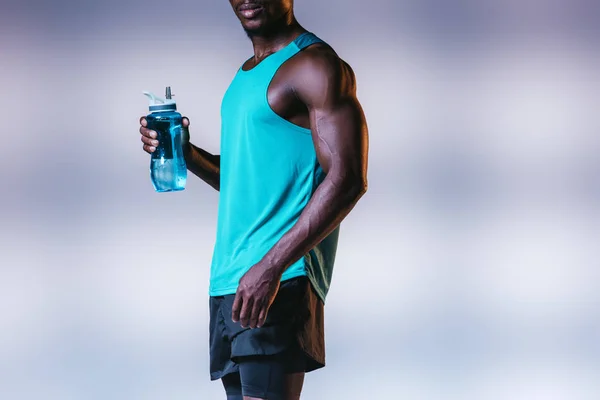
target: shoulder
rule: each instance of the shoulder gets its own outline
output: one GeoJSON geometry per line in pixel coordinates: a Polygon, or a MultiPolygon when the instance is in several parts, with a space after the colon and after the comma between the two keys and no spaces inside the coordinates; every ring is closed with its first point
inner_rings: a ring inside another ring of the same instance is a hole
{"type": "Polygon", "coordinates": [[[295,91],[302,97],[307,97],[313,100],[324,99],[335,97],[343,97],[354,94],[355,90],[355,77],[354,72],[348,63],[341,59],[331,47],[323,44],[315,44],[301,51],[290,60],[289,70],[290,74],[290,82],[295,91]]]}

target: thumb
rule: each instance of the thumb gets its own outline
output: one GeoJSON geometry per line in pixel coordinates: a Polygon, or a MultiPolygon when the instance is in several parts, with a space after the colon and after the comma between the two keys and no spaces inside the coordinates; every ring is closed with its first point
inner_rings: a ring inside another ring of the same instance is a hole
{"type": "Polygon", "coordinates": [[[190,124],[190,122],[188,118],[187,117],[183,117],[182,120],[182,127],[184,128],[188,128],[190,124]]]}

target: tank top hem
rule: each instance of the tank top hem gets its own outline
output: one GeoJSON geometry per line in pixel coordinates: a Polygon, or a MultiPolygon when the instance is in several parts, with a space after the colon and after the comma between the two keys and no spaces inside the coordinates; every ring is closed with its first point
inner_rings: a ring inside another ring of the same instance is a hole
{"type": "MultiPolygon", "coordinates": [[[[238,285],[229,287],[216,289],[209,289],[209,296],[212,297],[223,296],[237,293],[238,285]]],[[[298,271],[294,271],[288,275],[285,271],[280,281],[281,282],[296,278],[303,276],[307,276],[308,275],[305,269],[298,271]]]]}

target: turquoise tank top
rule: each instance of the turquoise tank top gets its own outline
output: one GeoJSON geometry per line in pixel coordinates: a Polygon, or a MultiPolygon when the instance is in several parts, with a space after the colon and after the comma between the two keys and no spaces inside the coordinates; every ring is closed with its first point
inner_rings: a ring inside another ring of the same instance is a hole
{"type": "MultiPolygon", "coordinates": [[[[267,57],[252,69],[247,71],[240,68],[223,97],[221,108],[220,189],[217,223],[217,232],[211,267],[209,295],[214,296],[234,294],[241,278],[252,266],[258,262],[295,223],[325,175],[318,162],[310,130],[291,123],[274,112],[268,103],[267,92],[270,82],[283,63],[311,44],[324,42],[311,33],[307,32],[299,36],[285,47],[267,57]]],[[[307,254],[292,264],[283,274],[282,281],[300,276],[307,276],[319,297],[324,301],[330,286],[339,230],[339,227],[307,254]]]]}

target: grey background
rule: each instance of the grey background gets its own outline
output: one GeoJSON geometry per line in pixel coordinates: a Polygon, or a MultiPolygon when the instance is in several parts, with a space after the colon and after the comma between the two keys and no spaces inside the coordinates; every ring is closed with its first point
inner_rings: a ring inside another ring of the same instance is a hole
{"type": "MultiPolygon", "coordinates": [[[[600,394],[599,238],[600,216],[598,3],[590,1],[382,1],[357,2],[298,0],[296,6],[299,21],[331,44],[354,67],[371,134],[369,191],[342,227],[338,260],[326,309],[327,368],[307,376],[304,399],[569,399],[597,399],[600,394]]],[[[180,110],[190,118],[192,142],[216,153],[219,147],[219,100],[241,62],[251,55],[251,46],[226,1],[0,1],[0,109],[2,113],[0,172],[0,399],[118,400],[222,399],[222,388],[208,379],[208,272],[214,238],[218,193],[196,179],[190,179],[185,193],[155,194],[148,178],[149,157],[140,149],[138,118],[148,110],[142,90],[161,91],[172,85],[180,110]]]]}

